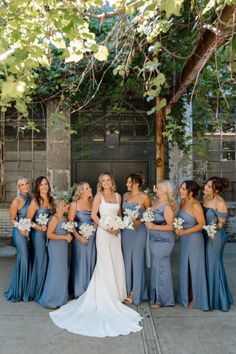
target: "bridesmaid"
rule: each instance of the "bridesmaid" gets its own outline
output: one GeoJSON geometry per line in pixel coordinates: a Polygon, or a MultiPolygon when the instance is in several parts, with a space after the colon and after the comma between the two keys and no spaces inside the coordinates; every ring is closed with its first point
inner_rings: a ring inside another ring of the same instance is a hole
{"type": "Polygon", "coordinates": [[[67,221],[64,215],[68,210],[68,207],[63,199],[59,199],[54,202],[56,210],[55,214],[52,217],[48,224],[47,237],[49,239],[48,246],[48,255],[49,257],[47,273],[44,288],[41,296],[38,302],[44,307],[49,308],[56,308],[61,306],[68,302],[68,242],[71,242],[72,238],[71,234],[62,228],[62,224],[67,221]]]}
{"type": "Polygon", "coordinates": [[[126,185],[128,192],[123,195],[123,212],[126,208],[134,210],[137,207],[139,207],[139,218],[133,222],[134,230],[126,229],[122,230],[122,246],[125,265],[126,279],[126,283],[128,296],[123,303],[139,305],[142,301],[147,299],[147,292],[145,272],[145,258],[146,234],[146,227],[140,220],[143,212],[150,206],[151,202],[149,196],[141,190],[144,180],[142,173],[133,173],[128,176],[126,185]]]}
{"type": "Polygon", "coordinates": [[[226,221],[227,213],[227,206],[225,201],[219,194],[229,186],[229,182],[227,179],[218,177],[211,177],[205,182],[204,191],[204,207],[207,225],[214,223],[217,225],[217,231],[214,236],[214,240],[210,240],[208,236],[205,237],[206,253],[206,270],[209,298],[209,305],[211,310],[216,309],[224,311],[228,311],[233,302],[232,295],[228,287],[227,279],[224,266],[223,255],[224,249],[227,239],[226,233],[223,227],[226,221]]]}
{"type": "Polygon", "coordinates": [[[34,194],[34,199],[32,200],[27,213],[27,218],[30,218],[33,222],[32,239],[33,243],[34,255],[34,260],[31,280],[30,285],[30,299],[37,301],[40,299],[42,293],[46,275],[48,259],[48,255],[46,245],[46,237],[47,225],[40,225],[39,221],[37,221],[41,214],[45,214],[49,217],[51,213],[53,198],[51,195],[51,191],[48,179],[44,176],[41,176],[36,179],[35,183],[34,194]]]}
{"type": "Polygon", "coordinates": [[[92,200],[92,190],[90,186],[87,182],[80,182],[76,188],[74,200],[71,204],[69,209],[68,218],[69,221],[76,221],[78,225],[74,233],[74,237],[72,243],[71,273],[70,276],[70,286],[72,294],[74,298],[78,298],[80,296],[86,291],[94,270],[96,258],[95,231],[90,237],[88,241],[84,236],[80,234],[79,228],[82,223],[90,224],[90,225],[94,223],[91,218],[92,200]]]}
{"type": "Polygon", "coordinates": [[[174,300],[172,276],[171,271],[170,256],[174,246],[174,241],[175,237],[173,232],[174,228],[173,224],[174,220],[174,212],[176,205],[174,198],[173,187],[169,181],[164,180],[158,183],[155,192],[158,198],[152,208],[155,218],[153,222],[146,222],[145,224],[149,231],[150,242],[151,266],[150,293],[150,298],[151,308],[157,308],[161,306],[174,306],[175,304],[174,300]]]}
{"type": "Polygon", "coordinates": [[[18,195],[12,202],[10,208],[10,220],[13,227],[12,235],[14,244],[17,250],[16,262],[11,282],[9,289],[5,292],[5,296],[7,300],[14,302],[21,301],[29,301],[29,284],[31,273],[30,247],[30,243],[28,239],[28,230],[20,230],[14,225],[21,218],[25,218],[31,199],[29,194],[30,188],[28,179],[24,177],[19,177],[17,183],[18,195]]]}
{"type": "Polygon", "coordinates": [[[205,268],[204,241],[202,231],[205,221],[203,209],[200,203],[196,198],[199,192],[200,188],[196,181],[188,180],[182,183],[180,188],[181,206],[178,216],[184,220],[183,229],[179,230],[176,230],[176,234],[180,237],[180,274],[178,298],[178,302],[182,304],[186,308],[195,308],[205,310],[209,310],[205,268]]]}

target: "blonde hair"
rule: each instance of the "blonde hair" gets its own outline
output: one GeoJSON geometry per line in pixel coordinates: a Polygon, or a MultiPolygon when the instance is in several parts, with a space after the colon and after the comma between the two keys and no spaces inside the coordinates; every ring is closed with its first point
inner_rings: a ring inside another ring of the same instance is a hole
{"type": "Polygon", "coordinates": [[[177,208],[177,204],[174,196],[174,192],[173,187],[170,181],[168,180],[164,180],[160,181],[156,184],[162,187],[166,195],[167,199],[167,200],[171,206],[174,210],[177,208]]]}
{"type": "MultiPolygon", "coordinates": [[[[73,199],[75,201],[80,200],[82,198],[83,190],[84,185],[87,184],[90,186],[88,182],[84,181],[83,181],[79,182],[79,183],[75,185],[75,189],[73,199]]],[[[92,196],[89,198],[92,199],[92,196]]]]}
{"type": "Polygon", "coordinates": [[[23,176],[19,176],[18,178],[17,176],[17,193],[20,193],[20,188],[19,188],[22,181],[27,181],[27,183],[31,183],[30,182],[28,178],[23,176]]]}
{"type": "Polygon", "coordinates": [[[100,175],[98,179],[97,188],[97,192],[100,193],[103,191],[102,182],[104,176],[109,176],[111,180],[112,184],[112,191],[114,191],[115,192],[117,188],[116,185],[114,178],[112,174],[108,172],[107,172],[100,174],[100,175]]]}
{"type": "Polygon", "coordinates": [[[55,214],[56,213],[56,209],[60,204],[65,203],[66,203],[65,199],[61,198],[55,198],[53,201],[52,210],[52,214],[55,214]]]}

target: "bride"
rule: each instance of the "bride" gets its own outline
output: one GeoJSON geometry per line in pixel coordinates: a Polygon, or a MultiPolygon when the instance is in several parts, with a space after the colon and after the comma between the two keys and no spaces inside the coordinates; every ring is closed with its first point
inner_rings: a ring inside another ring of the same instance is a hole
{"type": "Polygon", "coordinates": [[[99,224],[99,218],[109,216],[121,215],[120,204],[121,206],[121,198],[119,194],[115,192],[116,188],[113,176],[109,173],[104,173],[99,176],[97,188],[98,193],[95,196],[92,209],[92,218],[98,226],[96,237],[97,255],[97,263],[92,277],[87,290],[82,296],[75,300],[71,301],[57,310],[49,313],[50,317],[57,326],[73,333],[89,336],[100,337],[126,335],[132,332],[140,331],[142,327],[139,324],[141,317],[137,312],[125,306],[122,302],[127,296],[126,291],[124,263],[121,248],[121,240],[120,231],[112,229],[104,230],[99,224]]]}

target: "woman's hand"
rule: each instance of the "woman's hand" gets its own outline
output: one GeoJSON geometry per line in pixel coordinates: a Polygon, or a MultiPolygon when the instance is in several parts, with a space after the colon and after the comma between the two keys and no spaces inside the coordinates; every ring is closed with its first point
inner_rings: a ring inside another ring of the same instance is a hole
{"type": "Polygon", "coordinates": [[[83,236],[79,234],[78,234],[74,236],[76,237],[76,239],[80,241],[83,245],[87,245],[89,240],[83,236]]]}
{"type": "Polygon", "coordinates": [[[150,229],[154,229],[155,224],[154,224],[151,222],[145,222],[145,224],[146,228],[150,229]]]}
{"type": "Polygon", "coordinates": [[[20,234],[25,237],[28,237],[29,236],[29,232],[26,230],[19,230],[20,234]]]}
{"type": "Polygon", "coordinates": [[[140,219],[136,219],[135,221],[134,219],[133,225],[134,229],[137,229],[140,224],[141,224],[141,220],[140,219]]]}
{"type": "Polygon", "coordinates": [[[176,230],[178,229],[175,230],[177,236],[182,236],[186,234],[185,229],[176,230]]]}
{"type": "Polygon", "coordinates": [[[72,237],[73,238],[71,234],[66,234],[65,236],[65,240],[69,243],[72,241],[72,237]]]}
{"type": "Polygon", "coordinates": [[[117,235],[117,234],[119,231],[119,229],[114,229],[112,228],[105,230],[113,235],[117,235]]]}

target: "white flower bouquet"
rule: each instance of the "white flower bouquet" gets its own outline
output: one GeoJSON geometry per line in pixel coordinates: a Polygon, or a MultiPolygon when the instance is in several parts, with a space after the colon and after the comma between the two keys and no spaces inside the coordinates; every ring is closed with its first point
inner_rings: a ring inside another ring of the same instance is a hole
{"type": "Polygon", "coordinates": [[[89,239],[91,235],[92,235],[95,230],[93,226],[89,224],[85,223],[82,223],[79,228],[79,230],[80,234],[81,234],[87,239],[89,239]]]}
{"type": "Polygon", "coordinates": [[[217,227],[216,223],[212,222],[212,223],[208,225],[204,225],[203,228],[205,230],[206,230],[208,237],[212,240],[216,239],[215,238],[215,235],[217,231],[217,227]]]}
{"type": "Polygon", "coordinates": [[[19,221],[14,223],[14,226],[18,228],[20,231],[24,231],[25,230],[29,232],[32,226],[32,224],[31,219],[27,218],[20,218],[19,221]]]}
{"type": "Polygon", "coordinates": [[[150,207],[146,209],[142,216],[141,221],[144,222],[150,222],[154,221],[155,217],[154,218],[154,213],[151,209],[150,207]]]}
{"type": "Polygon", "coordinates": [[[46,226],[49,220],[48,214],[46,213],[40,213],[38,218],[36,220],[37,224],[41,226],[45,226],[44,225],[46,226]]]}
{"type": "Polygon", "coordinates": [[[111,229],[117,230],[122,229],[126,226],[125,225],[122,219],[118,216],[109,216],[105,217],[102,217],[99,222],[99,226],[106,230],[111,229]]]}
{"type": "Polygon", "coordinates": [[[139,211],[140,207],[138,206],[137,205],[134,209],[126,208],[125,208],[124,212],[124,216],[123,220],[124,226],[123,228],[130,229],[134,230],[133,223],[139,216],[139,211]]]}
{"type": "MultiPolygon", "coordinates": [[[[27,233],[29,233],[31,229],[32,225],[31,219],[27,218],[20,218],[19,221],[14,223],[14,226],[20,230],[21,231],[27,231],[27,233]]],[[[28,241],[29,241],[29,236],[26,236],[28,241]]]]}
{"type": "Polygon", "coordinates": [[[65,230],[69,233],[73,231],[74,227],[77,227],[78,224],[76,222],[70,221],[66,221],[68,222],[64,222],[61,227],[61,228],[65,230]]]}
{"type": "Polygon", "coordinates": [[[183,229],[183,225],[181,224],[183,224],[185,220],[179,217],[175,217],[177,218],[174,218],[174,220],[173,224],[176,230],[180,230],[183,229]]]}

